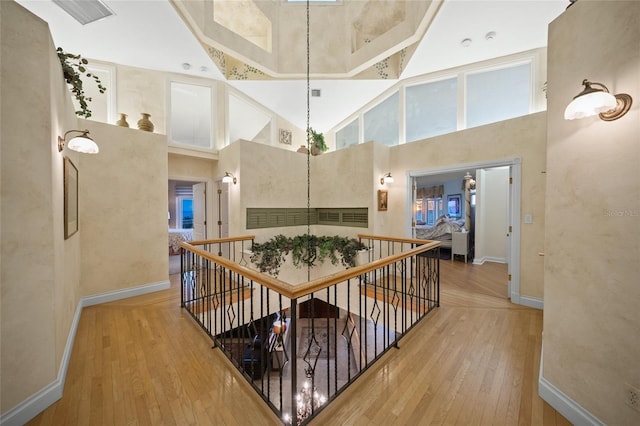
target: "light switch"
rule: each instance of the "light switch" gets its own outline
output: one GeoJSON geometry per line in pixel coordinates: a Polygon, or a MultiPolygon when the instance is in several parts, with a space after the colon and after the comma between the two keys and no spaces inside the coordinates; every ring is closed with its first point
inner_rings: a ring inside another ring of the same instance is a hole
{"type": "Polygon", "coordinates": [[[526,214],[524,217],[524,223],[527,224],[532,224],[532,215],[530,214],[526,214]]]}

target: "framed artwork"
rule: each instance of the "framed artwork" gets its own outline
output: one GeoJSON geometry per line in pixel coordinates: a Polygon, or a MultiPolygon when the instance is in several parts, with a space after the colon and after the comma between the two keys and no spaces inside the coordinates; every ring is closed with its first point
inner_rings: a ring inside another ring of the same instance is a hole
{"type": "Polygon", "coordinates": [[[447,195],[447,214],[451,217],[457,218],[461,217],[461,194],[457,194],[453,195],[447,195]]]}
{"type": "Polygon", "coordinates": [[[292,143],[292,132],[289,130],[283,129],[279,129],[279,142],[283,144],[291,145],[292,143]]]}
{"type": "Polygon", "coordinates": [[[64,156],[64,234],[65,240],[69,238],[78,231],[78,225],[79,221],[78,216],[78,171],[70,158],[64,156]]]}
{"type": "Polygon", "coordinates": [[[378,190],[378,211],[387,211],[388,205],[388,191],[386,190],[378,190]]]}

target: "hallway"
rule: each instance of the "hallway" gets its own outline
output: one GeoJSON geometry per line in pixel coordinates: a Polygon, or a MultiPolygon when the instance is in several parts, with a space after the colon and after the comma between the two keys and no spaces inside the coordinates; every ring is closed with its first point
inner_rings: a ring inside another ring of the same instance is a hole
{"type": "MultiPolygon", "coordinates": [[[[441,307],[431,314],[400,342],[400,349],[391,351],[313,420],[311,425],[437,425],[441,424],[570,425],[565,419],[537,396],[537,388],[543,312],[534,309],[513,305],[506,299],[506,266],[498,264],[475,265],[441,260],[441,307]]],[[[179,306],[178,275],[172,275],[169,290],[86,308],[82,313],[62,398],[31,421],[29,425],[243,425],[276,425],[280,422],[219,350],[212,350],[209,338],[179,306]]]]}

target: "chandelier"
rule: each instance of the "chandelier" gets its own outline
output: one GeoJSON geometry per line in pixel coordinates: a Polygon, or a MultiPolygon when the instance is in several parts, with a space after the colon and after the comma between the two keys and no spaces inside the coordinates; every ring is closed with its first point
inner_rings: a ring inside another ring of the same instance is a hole
{"type": "MultiPolygon", "coordinates": [[[[296,407],[296,424],[300,424],[315,411],[326,402],[326,397],[318,392],[316,386],[311,386],[310,382],[307,379],[303,384],[301,392],[296,395],[297,406],[296,407]]],[[[286,423],[290,424],[292,420],[290,414],[285,414],[284,419],[286,423]]]]}

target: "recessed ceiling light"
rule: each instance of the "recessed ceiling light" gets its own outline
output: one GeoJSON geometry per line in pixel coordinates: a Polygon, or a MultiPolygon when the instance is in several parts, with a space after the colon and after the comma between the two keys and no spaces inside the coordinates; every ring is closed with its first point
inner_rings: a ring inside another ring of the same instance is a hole
{"type": "Polygon", "coordinates": [[[464,47],[468,47],[472,42],[472,39],[468,38],[466,38],[461,41],[461,45],[464,47]]]}
{"type": "Polygon", "coordinates": [[[491,40],[495,38],[496,36],[496,32],[494,31],[490,31],[485,35],[485,39],[487,40],[491,40]]]}
{"type": "Polygon", "coordinates": [[[191,67],[191,65],[192,64],[184,62],[186,63],[182,63],[182,68],[185,70],[189,70],[191,67]]]}

